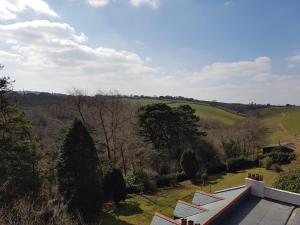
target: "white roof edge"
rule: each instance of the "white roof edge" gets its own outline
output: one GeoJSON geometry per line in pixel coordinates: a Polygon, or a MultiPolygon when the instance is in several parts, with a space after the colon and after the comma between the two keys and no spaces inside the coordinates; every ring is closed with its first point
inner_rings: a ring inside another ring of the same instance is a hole
{"type": "Polygon", "coordinates": [[[300,194],[298,193],[288,191],[274,188],[270,187],[265,187],[265,189],[269,189],[279,192],[289,194],[296,195],[294,196],[300,197],[300,194]]]}
{"type": "Polygon", "coordinates": [[[218,194],[219,193],[233,190],[243,188],[246,186],[244,185],[240,185],[242,186],[238,186],[234,187],[221,190],[214,192],[214,194],[218,194]]]}

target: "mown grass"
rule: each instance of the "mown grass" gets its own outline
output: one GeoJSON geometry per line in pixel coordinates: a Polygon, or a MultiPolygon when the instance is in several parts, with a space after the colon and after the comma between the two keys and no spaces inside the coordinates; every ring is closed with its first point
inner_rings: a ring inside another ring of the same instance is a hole
{"type": "Polygon", "coordinates": [[[152,99],[128,99],[128,101],[130,101],[136,104],[139,104],[143,106],[145,105],[157,103],[165,103],[171,106],[172,107],[176,107],[182,105],[188,104],[189,105],[196,110],[196,115],[200,117],[201,119],[205,119],[218,121],[228,125],[232,125],[233,124],[237,121],[243,118],[239,115],[221,108],[210,106],[210,105],[194,103],[183,101],[168,100],[152,99]]]}
{"type": "Polygon", "coordinates": [[[179,199],[189,202],[191,202],[194,192],[199,189],[208,192],[212,192],[244,184],[244,180],[248,173],[257,173],[262,174],[267,185],[271,186],[275,178],[279,175],[271,171],[268,171],[262,168],[253,169],[242,171],[235,173],[221,174],[210,177],[211,184],[204,186],[195,185],[188,181],[180,183],[177,187],[162,190],[154,195],[131,195],[119,208],[114,211],[109,212],[104,215],[103,224],[108,225],[126,225],[130,224],[135,225],[146,224],[150,224],[154,212],[158,211],[166,215],[171,216],[176,204],[179,199]]]}

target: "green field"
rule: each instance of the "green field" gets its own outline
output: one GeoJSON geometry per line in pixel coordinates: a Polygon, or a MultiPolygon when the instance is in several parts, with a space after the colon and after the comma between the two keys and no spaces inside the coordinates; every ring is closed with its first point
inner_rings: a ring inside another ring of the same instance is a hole
{"type": "Polygon", "coordinates": [[[128,100],[131,101],[137,104],[144,105],[146,105],[156,103],[165,103],[173,107],[177,107],[178,106],[187,104],[189,105],[196,110],[196,115],[203,119],[219,121],[225,123],[223,124],[231,125],[235,123],[237,121],[243,118],[243,117],[235,113],[226,110],[221,108],[210,106],[210,105],[194,103],[182,101],[163,100],[155,99],[143,99],[131,100],[132,99],[128,100]]]}
{"type": "Polygon", "coordinates": [[[154,195],[131,195],[116,211],[109,212],[104,215],[103,224],[108,225],[127,225],[131,224],[136,225],[145,224],[150,224],[154,212],[157,211],[166,215],[171,216],[176,204],[179,199],[191,202],[193,195],[196,190],[202,190],[208,192],[213,192],[219,190],[244,184],[244,180],[248,173],[258,173],[263,175],[266,183],[270,186],[272,185],[274,179],[278,174],[261,168],[257,168],[235,173],[230,173],[211,177],[212,184],[204,186],[197,186],[192,184],[188,181],[180,183],[178,187],[162,190],[154,195]]]}
{"type": "Polygon", "coordinates": [[[269,129],[268,143],[274,143],[290,141],[295,141],[295,138],[300,136],[300,107],[278,107],[265,109],[259,111],[259,117],[264,125],[269,129]]]}
{"type": "Polygon", "coordinates": [[[289,111],[286,115],[283,121],[283,124],[288,131],[293,135],[298,136],[300,136],[300,108],[297,107],[297,108],[292,111],[289,111]]]}

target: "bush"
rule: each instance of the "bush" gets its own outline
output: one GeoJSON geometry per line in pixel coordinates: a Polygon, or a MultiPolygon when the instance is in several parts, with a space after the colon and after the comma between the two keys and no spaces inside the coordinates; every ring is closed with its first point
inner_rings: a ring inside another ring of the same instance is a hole
{"type": "Polygon", "coordinates": [[[141,171],[134,174],[129,174],[125,177],[126,189],[127,193],[140,193],[155,192],[156,188],[156,181],[150,178],[145,172],[141,171]]]}
{"type": "Polygon", "coordinates": [[[281,175],[277,178],[276,179],[273,185],[276,188],[284,190],[293,192],[300,193],[300,168],[298,165],[298,167],[294,169],[280,174],[281,175]]]}
{"type": "Polygon", "coordinates": [[[134,174],[130,174],[126,176],[125,177],[126,189],[127,193],[142,193],[144,190],[144,182],[142,178],[134,174]]]}
{"type": "Polygon", "coordinates": [[[272,165],[270,169],[278,173],[280,173],[282,170],[281,166],[278,164],[276,163],[272,165]]]}
{"type": "Polygon", "coordinates": [[[167,175],[160,175],[156,177],[156,179],[157,187],[161,187],[170,186],[174,186],[176,184],[177,178],[176,174],[169,174],[167,175]]]}
{"type": "Polygon", "coordinates": [[[210,174],[215,174],[226,171],[226,164],[221,161],[218,159],[206,165],[207,173],[207,174],[212,175],[210,174]]]}
{"type": "Polygon", "coordinates": [[[272,163],[284,164],[288,164],[292,162],[291,161],[295,159],[295,153],[276,152],[272,152],[272,153],[265,154],[266,157],[271,157],[272,159],[272,163]]]}
{"type": "Polygon", "coordinates": [[[21,199],[14,202],[12,206],[8,207],[8,206],[0,208],[0,224],[15,225],[24,224],[29,225],[75,225],[84,224],[80,222],[80,218],[74,217],[68,214],[66,208],[63,203],[56,200],[55,201],[51,200],[47,202],[44,201],[40,202],[33,202],[26,199],[21,199]]]}
{"type": "Polygon", "coordinates": [[[232,158],[227,160],[227,171],[230,172],[235,172],[239,170],[246,169],[257,166],[258,164],[258,160],[253,160],[247,159],[243,157],[238,157],[240,158],[232,158]]]}
{"type": "Polygon", "coordinates": [[[189,179],[189,177],[183,172],[178,172],[177,175],[177,182],[179,182],[184,181],[189,179]]]}
{"type": "Polygon", "coordinates": [[[190,178],[196,177],[195,176],[199,169],[199,166],[198,161],[194,152],[190,151],[186,151],[182,154],[180,162],[181,166],[181,167],[185,174],[190,178]]]}
{"type": "Polygon", "coordinates": [[[123,175],[120,169],[119,169],[113,168],[115,169],[108,169],[105,171],[106,173],[103,180],[104,188],[104,195],[106,200],[113,199],[117,205],[121,200],[125,200],[126,196],[126,186],[125,181],[123,177],[123,175]]]}
{"type": "Polygon", "coordinates": [[[271,157],[269,156],[264,158],[260,161],[261,166],[267,169],[268,170],[270,170],[273,163],[273,161],[271,157]]]}

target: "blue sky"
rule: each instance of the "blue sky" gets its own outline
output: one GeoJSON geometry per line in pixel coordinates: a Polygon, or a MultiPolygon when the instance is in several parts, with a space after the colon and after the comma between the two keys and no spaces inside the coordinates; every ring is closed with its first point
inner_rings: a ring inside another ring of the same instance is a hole
{"type": "Polygon", "coordinates": [[[295,0],[134,0],[0,0],[0,63],[7,67],[2,73],[8,74],[16,80],[16,90],[37,90],[55,92],[66,92],[73,87],[81,88],[93,94],[100,90],[104,91],[115,90],[124,94],[167,95],[179,95],[201,99],[248,103],[251,102],[280,104],[289,103],[300,104],[300,13],[300,2],[295,0]]]}

